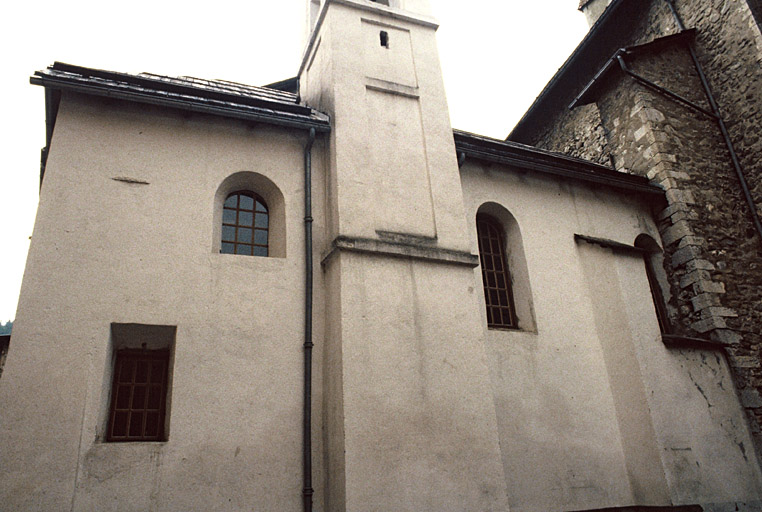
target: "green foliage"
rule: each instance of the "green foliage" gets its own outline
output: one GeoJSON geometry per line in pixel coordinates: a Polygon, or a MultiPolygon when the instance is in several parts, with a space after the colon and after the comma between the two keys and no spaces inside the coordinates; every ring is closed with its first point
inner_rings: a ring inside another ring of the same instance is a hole
{"type": "Polygon", "coordinates": [[[0,323],[0,335],[10,335],[12,329],[13,321],[8,321],[6,324],[0,323]]]}

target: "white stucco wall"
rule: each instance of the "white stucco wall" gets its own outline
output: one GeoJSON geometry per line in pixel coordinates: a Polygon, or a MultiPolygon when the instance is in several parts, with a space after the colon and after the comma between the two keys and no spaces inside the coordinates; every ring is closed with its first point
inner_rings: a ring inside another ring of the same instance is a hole
{"type": "MultiPolygon", "coordinates": [[[[302,456],[303,302],[303,134],[209,117],[65,94],[59,111],[14,330],[13,343],[0,387],[0,460],[0,501],[4,510],[241,510],[297,510],[301,501],[302,456]],[[111,322],[176,325],[168,441],[161,443],[103,443],[111,363],[109,341],[111,322]],[[285,226],[275,226],[273,237],[286,232],[286,257],[245,257],[214,252],[214,196],[227,176],[243,171],[258,173],[272,181],[283,193],[285,226]],[[149,182],[137,185],[112,180],[118,176],[149,182]]],[[[315,240],[321,244],[323,211],[320,158],[315,158],[315,240]]],[[[318,348],[322,339],[321,273],[317,273],[315,335],[318,348]]],[[[318,466],[315,479],[323,482],[318,466]]]]}
{"type": "MultiPolygon", "coordinates": [[[[647,207],[639,205],[636,198],[609,190],[533,176],[529,172],[466,160],[461,175],[474,252],[478,250],[475,231],[475,214],[484,203],[499,203],[514,216],[520,228],[530,283],[536,332],[487,330],[485,314],[482,321],[487,337],[489,359],[511,510],[545,512],[633,505],[706,504],[745,501],[757,503],[760,498],[760,474],[742,412],[732,385],[727,365],[720,352],[692,349],[666,349],[661,340],[642,258],[573,240],[576,233],[632,245],[641,232],[659,238],[647,207]]],[[[476,286],[481,284],[480,269],[474,271],[476,286]]]]}

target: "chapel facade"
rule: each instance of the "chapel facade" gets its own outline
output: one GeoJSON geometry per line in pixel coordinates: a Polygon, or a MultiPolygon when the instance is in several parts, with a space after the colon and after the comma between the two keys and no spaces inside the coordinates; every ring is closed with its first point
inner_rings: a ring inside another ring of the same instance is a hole
{"type": "Polygon", "coordinates": [[[434,40],[437,27],[428,0],[307,0],[309,37],[297,77],[262,88],[218,80],[113,72],[56,62],[30,79],[45,90],[47,141],[42,158],[40,205],[0,388],[0,502],[4,510],[227,511],[605,511],[752,512],[762,509],[759,427],[759,264],[762,232],[755,231],[761,168],[755,163],[761,140],[743,126],[760,127],[762,38],[752,2],[625,0],[583,2],[592,30],[506,141],[452,129],[434,40]]]}

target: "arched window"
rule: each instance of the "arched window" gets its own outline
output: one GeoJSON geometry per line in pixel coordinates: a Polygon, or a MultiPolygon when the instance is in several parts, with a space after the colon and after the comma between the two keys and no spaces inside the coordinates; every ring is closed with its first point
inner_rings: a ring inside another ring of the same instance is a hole
{"type": "Polygon", "coordinates": [[[502,224],[492,216],[484,214],[478,214],[476,220],[479,252],[486,307],[488,328],[518,328],[518,323],[511,284],[511,276],[508,267],[505,240],[505,231],[502,224]]]}
{"type": "Polygon", "coordinates": [[[251,191],[236,191],[228,195],[223,205],[221,240],[220,253],[261,256],[268,256],[269,250],[269,213],[267,205],[261,197],[251,191]]]}

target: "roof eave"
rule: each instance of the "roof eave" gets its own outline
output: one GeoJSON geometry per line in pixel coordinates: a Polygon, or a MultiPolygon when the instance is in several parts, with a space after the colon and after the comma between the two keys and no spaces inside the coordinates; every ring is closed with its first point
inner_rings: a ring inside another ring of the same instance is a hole
{"type": "Polygon", "coordinates": [[[261,122],[279,126],[309,130],[313,128],[318,132],[330,132],[330,121],[327,117],[322,120],[306,119],[297,115],[249,105],[243,106],[228,106],[214,105],[190,99],[182,99],[156,95],[149,92],[141,92],[122,90],[104,85],[97,85],[74,82],[41,74],[30,77],[30,83],[51,89],[72,91],[95,96],[107,97],[140,103],[168,107],[182,110],[219,115],[225,117],[261,122]]]}
{"type": "Polygon", "coordinates": [[[549,152],[514,142],[497,140],[458,130],[454,130],[456,150],[468,157],[483,161],[496,163],[533,171],[546,175],[610,187],[614,189],[642,194],[653,199],[663,198],[664,190],[650,183],[646,178],[635,175],[625,174],[595,163],[561,154],[549,152]]]}

